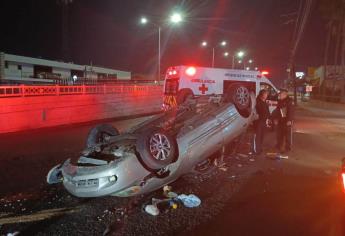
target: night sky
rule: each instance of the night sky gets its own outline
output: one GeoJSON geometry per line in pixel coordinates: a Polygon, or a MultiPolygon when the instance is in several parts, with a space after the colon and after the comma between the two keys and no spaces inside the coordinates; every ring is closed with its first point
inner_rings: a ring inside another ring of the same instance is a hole
{"type": "MultiPolygon", "coordinates": [[[[157,27],[150,25],[143,26],[138,24],[139,18],[144,15],[163,27],[162,36],[162,72],[168,65],[191,64],[203,66],[209,66],[211,62],[211,49],[200,48],[200,42],[205,39],[210,43],[216,44],[223,39],[227,40],[229,44],[226,50],[231,53],[241,48],[247,52],[247,59],[253,58],[257,67],[268,69],[276,82],[286,79],[286,69],[294,24],[283,24],[291,19],[282,15],[297,11],[299,0],[183,0],[178,1],[164,0],[74,0],[69,7],[69,32],[68,36],[69,48],[69,55],[65,56],[62,52],[62,12],[57,0],[30,0],[22,1],[12,0],[0,2],[1,16],[0,50],[8,53],[56,60],[69,61],[81,64],[90,64],[103,66],[145,74],[154,73],[157,61],[157,48],[158,40],[157,27]],[[181,11],[185,17],[184,23],[174,26],[168,25],[166,21],[173,11],[181,11]]],[[[325,39],[325,29],[316,1],[297,55],[298,69],[306,70],[307,65],[316,66],[322,64],[323,46],[325,39]]],[[[231,67],[231,59],[223,58],[219,48],[216,54],[216,67],[231,67]]]]}

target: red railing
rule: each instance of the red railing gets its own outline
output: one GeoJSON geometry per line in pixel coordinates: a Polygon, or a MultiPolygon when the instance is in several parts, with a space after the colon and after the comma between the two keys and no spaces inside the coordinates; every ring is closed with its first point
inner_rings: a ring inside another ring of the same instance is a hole
{"type": "Polygon", "coordinates": [[[69,86],[54,85],[50,86],[41,86],[21,85],[16,86],[0,86],[0,98],[15,97],[40,96],[50,96],[71,95],[94,94],[116,94],[136,92],[155,92],[162,91],[162,86],[158,85],[91,85],[69,86]]]}

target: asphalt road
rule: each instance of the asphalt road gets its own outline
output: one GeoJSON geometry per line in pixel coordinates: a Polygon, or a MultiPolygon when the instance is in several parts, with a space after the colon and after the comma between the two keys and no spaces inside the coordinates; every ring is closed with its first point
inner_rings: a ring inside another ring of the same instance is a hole
{"type": "MultiPolygon", "coordinates": [[[[186,176],[172,185],[177,193],[194,193],[202,199],[202,205],[194,210],[181,207],[155,217],[149,216],[141,211],[142,204],[150,201],[151,197],[160,197],[160,191],[144,196],[128,199],[121,199],[110,197],[95,199],[78,199],[70,196],[60,186],[46,186],[45,175],[52,166],[70,157],[77,157],[84,146],[86,136],[92,124],[62,127],[12,134],[0,135],[0,235],[17,231],[24,235],[101,235],[106,230],[111,235],[329,235],[344,236],[345,216],[344,200],[345,196],[339,174],[340,161],[345,155],[345,112],[333,111],[304,104],[297,112],[294,137],[294,149],[287,160],[273,160],[263,157],[252,160],[242,155],[231,155],[226,160],[228,169],[219,169],[205,176],[186,176]]],[[[144,119],[139,118],[130,120],[112,122],[115,126],[123,130],[144,119]]],[[[275,136],[271,133],[266,141],[267,152],[275,143],[275,136]]],[[[248,139],[240,148],[240,153],[246,153],[248,149],[248,139]]]]}

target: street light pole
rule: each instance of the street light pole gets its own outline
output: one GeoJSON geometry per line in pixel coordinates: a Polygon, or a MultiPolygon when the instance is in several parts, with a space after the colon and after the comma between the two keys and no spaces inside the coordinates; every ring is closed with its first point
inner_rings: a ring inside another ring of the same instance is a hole
{"type": "Polygon", "coordinates": [[[161,75],[161,28],[159,25],[158,30],[158,70],[157,74],[158,72],[158,78],[157,76],[158,81],[160,81],[161,75]]]}
{"type": "MultiPolygon", "coordinates": [[[[150,23],[158,28],[158,52],[157,73],[158,81],[160,81],[161,75],[161,29],[162,31],[161,25],[157,24],[153,23],[155,22],[151,22],[145,17],[141,17],[140,22],[140,23],[144,25],[150,23]]],[[[181,14],[177,13],[175,13],[170,16],[170,22],[174,24],[177,24],[183,21],[181,14]]]]}
{"type": "Polygon", "coordinates": [[[232,58],[232,69],[235,69],[235,53],[232,58]]]}
{"type": "Polygon", "coordinates": [[[212,68],[214,68],[215,60],[215,49],[213,46],[212,53],[212,68]]]}

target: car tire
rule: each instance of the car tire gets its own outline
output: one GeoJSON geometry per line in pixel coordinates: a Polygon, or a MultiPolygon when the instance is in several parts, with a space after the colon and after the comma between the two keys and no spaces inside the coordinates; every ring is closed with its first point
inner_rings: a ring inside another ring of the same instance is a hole
{"type": "Polygon", "coordinates": [[[109,124],[99,124],[91,129],[89,133],[87,138],[86,145],[88,148],[96,145],[105,141],[105,138],[108,136],[114,136],[119,135],[119,131],[116,128],[109,124]]]}
{"type": "Polygon", "coordinates": [[[176,101],[178,105],[180,105],[187,101],[189,99],[194,97],[194,95],[191,89],[182,89],[178,92],[177,96],[176,101]]]}
{"type": "Polygon", "coordinates": [[[238,83],[231,85],[226,91],[225,98],[225,102],[232,102],[242,117],[249,117],[252,112],[252,108],[251,93],[249,89],[245,86],[239,83],[238,83]]]}
{"type": "Polygon", "coordinates": [[[178,152],[177,144],[175,138],[162,129],[155,128],[148,130],[138,137],[136,145],[137,151],[139,155],[140,160],[144,165],[146,167],[151,170],[159,170],[176,161],[178,152]]]}

